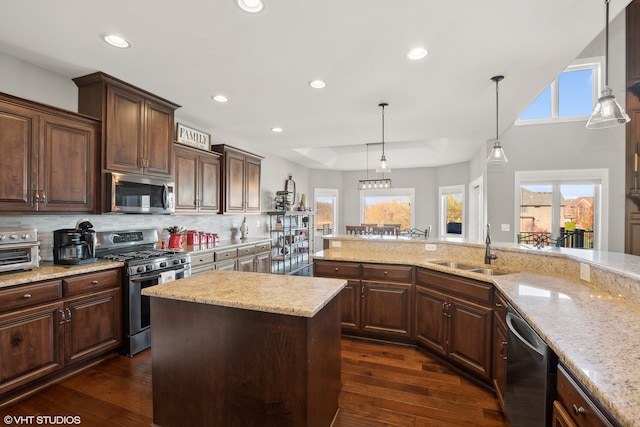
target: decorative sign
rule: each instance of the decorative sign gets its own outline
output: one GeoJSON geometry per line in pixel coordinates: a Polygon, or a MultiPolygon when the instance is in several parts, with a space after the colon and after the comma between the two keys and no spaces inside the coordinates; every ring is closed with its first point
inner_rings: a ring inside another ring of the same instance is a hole
{"type": "Polygon", "coordinates": [[[211,147],[210,142],[210,135],[188,127],[184,125],[178,123],[176,131],[176,142],[185,145],[197,148],[202,150],[209,151],[211,147]]]}

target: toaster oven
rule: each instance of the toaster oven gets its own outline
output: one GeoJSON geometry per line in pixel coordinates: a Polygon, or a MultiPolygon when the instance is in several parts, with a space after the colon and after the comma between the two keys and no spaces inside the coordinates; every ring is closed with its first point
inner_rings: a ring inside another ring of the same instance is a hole
{"type": "Polygon", "coordinates": [[[0,273],[24,270],[30,270],[39,267],[39,248],[40,244],[37,237],[37,230],[34,228],[0,228],[0,273]]]}

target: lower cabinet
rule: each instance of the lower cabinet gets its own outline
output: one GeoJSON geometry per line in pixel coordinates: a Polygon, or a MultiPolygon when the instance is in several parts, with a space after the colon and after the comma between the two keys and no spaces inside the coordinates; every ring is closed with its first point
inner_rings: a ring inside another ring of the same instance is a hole
{"type": "Polygon", "coordinates": [[[491,347],[493,286],[487,283],[464,279],[459,277],[418,268],[416,280],[416,340],[418,344],[441,355],[479,377],[489,381],[491,374],[491,347]]]}
{"type": "Polygon", "coordinates": [[[346,279],[348,283],[340,295],[342,331],[346,334],[352,334],[399,341],[406,341],[413,336],[412,320],[413,314],[413,277],[414,267],[410,266],[375,264],[367,264],[314,260],[314,276],[346,279]]]}
{"type": "Polygon", "coordinates": [[[552,427],[609,427],[619,425],[608,412],[604,409],[600,403],[590,397],[588,392],[584,391],[584,386],[574,377],[565,366],[559,363],[557,374],[557,400],[554,401],[553,408],[552,427]]]}
{"type": "Polygon", "coordinates": [[[117,348],[121,343],[121,273],[119,269],[67,277],[68,278],[0,289],[0,335],[0,400],[5,393],[23,386],[87,359],[117,348]]]}
{"type": "Polygon", "coordinates": [[[191,259],[192,263],[191,270],[191,274],[195,275],[214,270],[241,271],[248,272],[271,273],[271,247],[270,242],[259,243],[236,246],[229,248],[220,248],[203,251],[191,252],[191,259]]]}

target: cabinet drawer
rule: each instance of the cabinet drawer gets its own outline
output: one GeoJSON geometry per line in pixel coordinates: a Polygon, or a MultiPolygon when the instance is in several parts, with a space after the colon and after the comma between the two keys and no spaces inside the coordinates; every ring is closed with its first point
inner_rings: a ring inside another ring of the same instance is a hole
{"type": "Polygon", "coordinates": [[[566,409],[573,421],[578,425],[582,427],[589,427],[612,426],[612,424],[607,420],[603,414],[579,387],[566,371],[564,366],[558,365],[557,388],[558,399],[566,409]]]}
{"type": "Polygon", "coordinates": [[[338,262],[316,261],[314,265],[314,275],[320,277],[356,278],[360,278],[361,270],[361,264],[348,262],[338,262]]]}
{"type": "Polygon", "coordinates": [[[50,281],[4,289],[0,291],[0,311],[12,309],[20,308],[40,303],[54,300],[62,297],[62,289],[60,280],[50,281]]]}
{"type": "Polygon", "coordinates": [[[214,259],[215,261],[219,261],[234,258],[238,257],[237,256],[237,249],[236,248],[232,249],[231,249],[216,251],[214,255],[214,259]]]}
{"type": "Polygon", "coordinates": [[[496,314],[501,321],[506,327],[507,302],[501,293],[495,291],[494,298],[494,309],[496,314]]]}
{"type": "Polygon", "coordinates": [[[375,280],[392,281],[406,283],[411,283],[413,278],[413,267],[409,266],[389,265],[363,264],[362,269],[363,269],[362,278],[364,279],[375,280]]]}
{"type": "Polygon", "coordinates": [[[270,250],[271,246],[271,244],[269,243],[264,243],[260,244],[257,244],[256,247],[256,253],[264,252],[268,252],[270,250]]]}
{"type": "Polygon", "coordinates": [[[472,299],[483,304],[488,305],[492,305],[493,288],[492,284],[464,279],[454,275],[435,272],[429,269],[419,268],[416,275],[417,283],[425,285],[433,288],[437,288],[443,291],[472,299]]]}
{"type": "Polygon", "coordinates": [[[121,287],[121,269],[114,269],[116,270],[111,270],[74,276],[63,279],[63,294],[66,296],[79,294],[89,291],[100,290],[112,287],[121,287]]]}
{"type": "Polygon", "coordinates": [[[255,245],[252,245],[248,246],[243,246],[238,248],[237,251],[237,256],[239,257],[254,254],[256,253],[256,247],[255,245]]]}
{"type": "Polygon", "coordinates": [[[195,268],[208,264],[212,264],[214,261],[214,255],[213,251],[208,253],[194,254],[191,255],[191,266],[192,270],[195,268]]]}

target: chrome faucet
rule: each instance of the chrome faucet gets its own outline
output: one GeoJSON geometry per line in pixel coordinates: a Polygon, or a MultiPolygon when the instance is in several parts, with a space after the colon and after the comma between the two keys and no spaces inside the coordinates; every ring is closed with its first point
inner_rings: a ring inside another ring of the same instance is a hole
{"type": "Polygon", "coordinates": [[[486,246],[485,252],[484,263],[487,264],[491,264],[491,260],[495,260],[499,257],[495,254],[491,254],[491,249],[490,247],[491,243],[490,230],[490,226],[488,223],[487,226],[486,238],[485,242],[486,246]]]}

